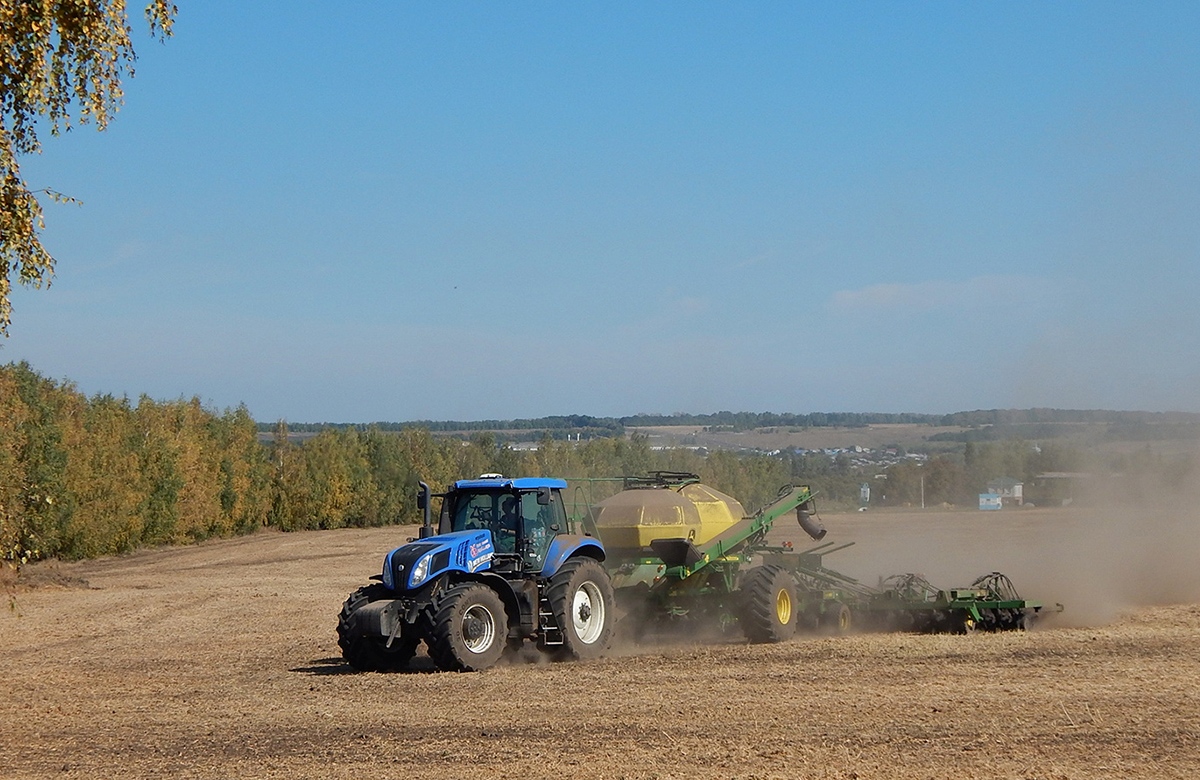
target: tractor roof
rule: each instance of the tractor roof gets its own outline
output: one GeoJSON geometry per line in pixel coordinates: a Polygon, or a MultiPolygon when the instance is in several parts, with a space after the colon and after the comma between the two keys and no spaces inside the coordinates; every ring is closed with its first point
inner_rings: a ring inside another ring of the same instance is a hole
{"type": "Polygon", "coordinates": [[[455,481],[454,486],[456,490],[466,489],[527,490],[535,490],[539,488],[551,488],[564,489],[568,486],[565,480],[552,478],[534,477],[511,479],[496,475],[486,475],[476,479],[455,481]]]}

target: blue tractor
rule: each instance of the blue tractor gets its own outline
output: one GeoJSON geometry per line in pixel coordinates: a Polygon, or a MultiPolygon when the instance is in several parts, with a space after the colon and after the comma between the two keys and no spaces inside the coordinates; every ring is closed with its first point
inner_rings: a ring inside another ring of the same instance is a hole
{"type": "Polygon", "coordinates": [[[568,486],[564,480],[541,478],[507,479],[497,474],[486,474],[477,479],[456,481],[445,493],[434,494],[421,482],[417,505],[425,512],[420,537],[387,553],[377,582],[355,590],[343,604],[336,631],[344,659],[353,667],[367,672],[404,668],[424,641],[431,659],[444,671],[476,671],[494,666],[506,652],[517,652],[528,639],[554,659],[590,659],[602,655],[611,640],[615,615],[612,584],[602,564],[606,554],[593,528],[575,528],[567,514],[561,492],[568,486]],[[435,531],[431,517],[432,498],[442,498],[435,531]]]}

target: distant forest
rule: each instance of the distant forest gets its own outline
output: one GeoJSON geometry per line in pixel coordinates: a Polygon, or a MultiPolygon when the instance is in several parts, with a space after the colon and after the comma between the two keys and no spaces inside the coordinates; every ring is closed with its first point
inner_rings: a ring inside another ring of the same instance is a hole
{"type": "Polygon", "coordinates": [[[990,480],[1002,477],[1026,481],[1046,472],[1123,474],[1122,490],[1175,491],[1195,465],[1189,458],[1164,459],[1150,448],[1103,459],[1072,438],[1034,443],[1018,437],[975,441],[922,459],[903,457],[889,466],[859,463],[849,454],[790,450],[768,453],[653,448],[638,426],[695,425],[716,428],[855,426],[899,422],[972,426],[967,432],[1099,422],[1134,433],[1193,430],[1200,416],[1042,410],[969,412],[943,416],[835,413],[798,415],[738,413],[600,418],[578,415],[533,420],[352,425],[261,424],[243,407],[219,411],[205,408],[198,399],[168,401],[82,394],[70,383],[47,379],[24,363],[0,366],[0,561],[15,565],[42,557],[77,558],[128,552],[139,547],[186,543],[274,528],[286,531],[409,524],[419,521],[415,498],[418,479],[440,488],[457,479],[494,471],[510,476],[555,476],[572,480],[571,503],[577,510],[619,488],[614,478],[660,470],[694,472],[708,484],[739,499],[750,512],[769,501],[785,483],[812,485],[822,509],[857,507],[862,483],[873,485],[871,506],[971,505],[990,480]],[[538,441],[535,448],[515,448],[498,433],[526,427],[538,441]]]}
{"type": "MultiPolygon", "coordinates": [[[[1151,440],[1169,438],[1192,438],[1200,435],[1200,413],[1045,409],[976,410],[942,415],[907,413],[813,412],[808,414],[724,411],[708,414],[635,415],[620,417],[597,417],[586,415],[565,415],[504,420],[378,422],[367,424],[341,423],[287,423],[292,432],[314,433],[325,429],[374,428],[383,431],[421,429],[436,433],[469,435],[476,432],[493,432],[501,441],[534,441],[545,435],[558,440],[573,437],[623,437],[632,429],[661,426],[698,426],[713,430],[748,431],[763,428],[787,428],[862,427],[887,424],[911,424],[935,427],[963,427],[973,429],[959,433],[945,433],[932,436],[931,441],[983,441],[1013,438],[1054,438],[1071,434],[1074,426],[1082,424],[1108,424],[1114,438],[1125,440],[1151,440]]],[[[275,423],[259,423],[260,432],[273,431],[275,423]]]]}

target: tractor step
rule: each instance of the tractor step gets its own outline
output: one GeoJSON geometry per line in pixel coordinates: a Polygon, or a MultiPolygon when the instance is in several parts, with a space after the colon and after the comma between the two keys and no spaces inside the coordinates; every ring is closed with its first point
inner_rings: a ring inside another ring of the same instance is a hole
{"type": "Polygon", "coordinates": [[[539,602],[539,627],[541,635],[540,645],[545,646],[560,646],[564,644],[563,633],[551,608],[547,599],[541,598],[539,602]]]}

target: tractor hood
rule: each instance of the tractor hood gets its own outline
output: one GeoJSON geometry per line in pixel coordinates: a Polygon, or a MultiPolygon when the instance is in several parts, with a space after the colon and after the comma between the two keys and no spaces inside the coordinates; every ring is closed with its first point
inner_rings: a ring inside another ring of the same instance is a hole
{"type": "Polygon", "coordinates": [[[394,592],[418,589],[444,571],[453,570],[474,573],[488,568],[495,552],[490,530],[470,530],[429,537],[406,544],[391,551],[385,556],[382,575],[383,585],[394,592]]]}

